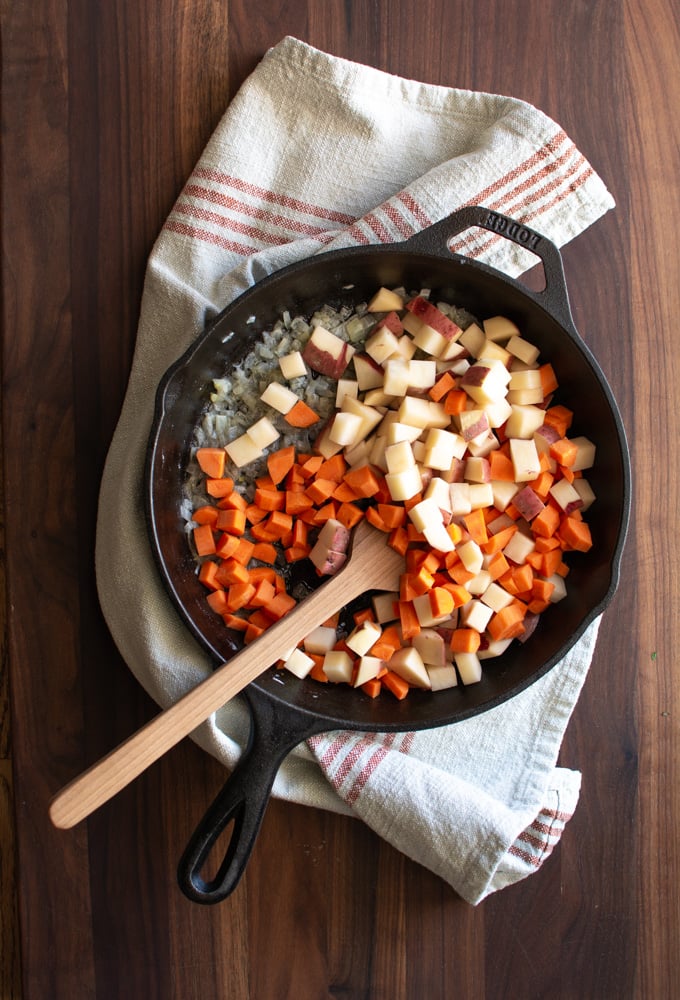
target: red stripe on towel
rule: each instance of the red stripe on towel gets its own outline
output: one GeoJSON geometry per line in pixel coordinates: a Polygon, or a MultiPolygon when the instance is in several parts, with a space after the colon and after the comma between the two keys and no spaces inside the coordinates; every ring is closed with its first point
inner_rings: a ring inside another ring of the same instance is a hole
{"type": "MultiPolygon", "coordinates": [[[[559,187],[581,170],[586,162],[564,133],[558,133],[553,139],[520,165],[474,196],[466,204],[480,204],[510,215],[559,187]],[[560,169],[576,153],[574,163],[566,173],[560,173],[553,181],[526,195],[530,189],[534,189],[537,182],[560,169]],[[494,201],[487,201],[490,195],[498,191],[513,180],[520,180],[515,186],[494,201]],[[556,159],[554,153],[567,140],[570,146],[556,159]],[[533,169],[541,163],[539,170],[533,169]],[[522,193],[526,196],[517,200],[522,193]],[[551,156],[545,164],[546,156],[551,156]]],[[[581,176],[549,203],[539,207],[522,218],[523,223],[540,215],[568,196],[592,174],[592,169],[588,167],[581,176]]],[[[487,248],[503,238],[498,234],[488,234],[483,244],[469,251],[469,256],[474,257],[481,255],[487,248]]],[[[467,241],[463,239],[451,244],[451,252],[458,252],[465,247],[467,241]]]]}
{"type": "Polygon", "coordinates": [[[531,828],[545,835],[552,835],[556,824],[561,828],[572,818],[572,814],[543,810],[531,825],[531,828]]]}
{"type": "Polygon", "coordinates": [[[197,167],[192,176],[203,178],[235,189],[269,203],[277,204],[307,214],[348,225],[355,221],[355,217],[350,215],[297,199],[251,183],[214,169],[197,167]]]}
{"type": "Polygon", "coordinates": [[[208,230],[198,228],[171,218],[165,224],[164,229],[208,243],[219,246],[223,249],[245,256],[250,256],[258,252],[258,248],[248,246],[226,239],[218,234],[213,233],[208,230]]]}
{"type": "Polygon", "coordinates": [[[400,746],[399,747],[399,752],[406,754],[410,753],[412,748],[415,737],[415,732],[406,732],[402,737],[400,746]]]}
{"type": "Polygon", "coordinates": [[[370,746],[374,744],[376,737],[372,734],[366,734],[355,743],[333,775],[331,780],[333,784],[338,790],[354,766],[370,746]]]}
{"type": "Polygon", "coordinates": [[[535,820],[521,833],[507,851],[532,867],[538,868],[551,853],[554,847],[558,843],[566,823],[572,817],[572,813],[566,813],[555,810],[543,809],[535,820]],[[537,852],[537,854],[523,848],[523,844],[537,852]]]}
{"type": "Polygon", "coordinates": [[[530,853],[519,848],[515,842],[508,850],[508,853],[513,855],[532,867],[539,868],[542,862],[542,857],[538,858],[530,853]]]}
{"type": "Polygon", "coordinates": [[[566,141],[570,142],[570,152],[575,150],[568,137],[563,131],[559,131],[538,150],[524,161],[479,192],[465,204],[472,205],[486,205],[486,200],[505,186],[523,175],[548,158],[552,159],[556,151],[566,141]]]}
{"type": "Polygon", "coordinates": [[[386,201],[379,208],[392,223],[398,231],[405,239],[413,235],[415,230],[413,226],[409,224],[399,212],[396,206],[390,201],[386,201]]]}
{"type": "Polygon", "coordinates": [[[364,764],[355,778],[353,783],[349,790],[345,796],[345,801],[350,805],[354,804],[363,790],[371,776],[373,775],[380,764],[387,756],[395,740],[395,734],[388,734],[384,739],[383,743],[375,750],[364,764]]]}
{"type": "MultiPolygon", "coordinates": [[[[533,211],[525,212],[521,217],[521,221],[525,224],[529,224],[552,208],[568,198],[578,187],[582,186],[593,172],[592,168],[588,168],[564,190],[557,193],[552,199],[533,211]]],[[[470,258],[476,258],[504,238],[499,234],[490,234],[484,244],[470,249],[467,254],[470,258]]],[[[518,211],[533,201],[535,197],[529,196],[516,203],[507,206],[500,204],[493,207],[513,218],[518,211]]],[[[538,193],[534,192],[534,196],[541,197],[558,186],[564,181],[566,177],[561,177],[551,184],[544,186],[538,193]]],[[[457,246],[464,246],[464,241],[452,248],[452,252],[457,252],[457,246]]]]}
{"type": "Polygon", "coordinates": [[[363,221],[367,223],[382,243],[388,243],[393,242],[390,234],[383,224],[379,220],[372,212],[365,215],[363,221]]]}
{"type": "Polygon", "coordinates": [[[197,184],[188,184],[183,191],[183,196],[195,197],[219,206],[256,219],[268,225],[280,227],[302,235],[316,236],[328,232],[325,228],[302,222],[301,220],[275,213],[218,191],[197,184]]]}
{"type": "Polygon", "coordinates": [[[423,228],[430,226],[432,222],[411,194],[407,191],[401,191],[396,196],[405,206],[423,228]]]}
{"type": "Polygon", "coordinates": [[[225,229],[229,229],[235,232],[266,244],[279,246],[293,241],[294,237],[277,235],[262,230],[258,228],[198,206],[183,204],[176,204],[173,210],[174,213],[178,213],[199,220],[207,222],[225,229]]]}
{"type": "MultiPolygon", "coordinates": [[[[319,762],[322,768],[328,768],[332,763],[344,747],[352,739],[352,735],[348,732],[344,732],[335,737],[324,753],[319,762]]],[[[322,740],[322,736],[311,737],[309,741],[312,746],[317,746],[322,740]]]]}

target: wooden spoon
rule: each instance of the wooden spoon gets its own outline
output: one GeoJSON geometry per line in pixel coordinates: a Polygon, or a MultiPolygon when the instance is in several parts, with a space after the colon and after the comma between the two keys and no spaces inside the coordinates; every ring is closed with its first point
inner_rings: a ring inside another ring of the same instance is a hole
{"type": "Polygon", "coordinates": [[[359,595],[372,589],[398,590],[400,574],[404,571],[403,558],[386,544],[385,535],[372,528],[364,520],[354,531],[350,555],[342,569],[271,627],[253,643],[219,667],[206,679],[59,791],[50,804],[49,816],[56,827],[69,829],[111,798],[279,659],[283,651],[292,648],[308,633],[359,595]]]}

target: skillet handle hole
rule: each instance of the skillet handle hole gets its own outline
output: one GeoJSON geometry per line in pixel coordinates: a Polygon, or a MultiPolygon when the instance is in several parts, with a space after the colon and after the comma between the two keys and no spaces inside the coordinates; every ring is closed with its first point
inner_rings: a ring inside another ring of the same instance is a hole
{"type": "MultiPolygon", "coordinates": [[[[491,233],[482,227],[470,226],[454,236],[447,243],[447,247],[450,252],[475,260],[483,259],[483,255],[485,251],[493,248],[493,244],[505,238],[500,233],[491,233]]],[[[542,292],[546,289],[547,283],[545,270],[542,258],[527,246],[520,243],[516,240],[512,240],[518,247],[521,264],[525,266],[525,270],[514,279],[529,290],[538,293],[542,292]]]]}
{"type": "Polygon", "coordinates": [[[238,838],[238,832],[237,827],[241,826],[243,807],[237,814],[233,815],[213,840],[205,843],[201,856],[198,860],[198,866],[194,871],[194,877],[209,890],[214,890],[221,884],[233,856],[234,848],[238,838]]]}

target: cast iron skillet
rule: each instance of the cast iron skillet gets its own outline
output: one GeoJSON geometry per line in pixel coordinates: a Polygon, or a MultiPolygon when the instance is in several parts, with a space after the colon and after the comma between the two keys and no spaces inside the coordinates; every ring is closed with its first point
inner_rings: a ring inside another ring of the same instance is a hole
{"type": "Polygon", "coordinates": [[[569,434],[586,434],[597,446],[597,466],[587,474],[598,498],[587,514],[595,542],[590,552],[573,558],[567,597],[543,616],[534,634],[524,645],[516,643],[499,659],[485,662],[482,682],[437,693],[413,691],[404,702],[386,696],[375,700],[345,686],[319,685],[271,669],[244,692],[253,718],[249,742],[239,764],[197,828],[181,860],[178,873],[181,890],[192,900],[209,904],[224,899],[235,888],[251,853],[279,765],[290,750],[313,734],[330,730],[403,731],[442,726],[474,716],[511,698],[549,671],[565,654],[610,601],[616,589],[630,506],[630,467],[624,430],[615,400],[599,366],[572,323],[561,258],[554,245],[534,231],[492,211],[471,206],[403,242],[329,252],[282,269],[254,286],[226,308],[168,371],[158,389],[155,419],[149,443],[145,490],[150,537],[161,577],[183,621],[218,663],[228,659],[238,647],[238,640],[207,607],[204,589],[198,581],[179,512],[192,432],[206,404],[212,382],[248,353],[261,334],[284,311],[306,315],[325,302],[363,301],[380,286],[434,289],[434,297],[463,306],[482,319],[493,314],[507,314],[555,366],[560,380],[559,401],[574,408],[577,417],[569,434]],[[547,285],[539,294],[485,265],[451,253],[448,247],[454,236],[475,225],[496,233],[534,252],[542,261],[547,285]],[[207,880],[200,874],[219,834],[234,821],[225,856],[215,876],[207,880]]]}

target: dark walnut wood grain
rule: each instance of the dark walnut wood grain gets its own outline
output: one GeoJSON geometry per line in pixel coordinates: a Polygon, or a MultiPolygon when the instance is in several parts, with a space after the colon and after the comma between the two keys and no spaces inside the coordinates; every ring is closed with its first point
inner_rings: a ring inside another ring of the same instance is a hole
{"type": "Polygon", "coordinates": [[[680,995],[678,831],[680,823],[679,743],[675,635],[680,614],[675,538],[678,512],[676,327],[680,306],[678,71],[679,24],[672,0],[566,4],[561,0],[323,2],[306,0],[256,7],[242,0],[147,4],[139,0],[38,0],[23,5],[4,0],[2,177],[3,275],[2,423],[4,492],[3,686],[9,669],[11,728],[4,685],[0,690],[0,940],[2,997],[177,1000],[347,997],[356,1000],[430,998],[664,998],[680,995]],[[266,51],[286,34],[378,68],[431,83],[510,94],[535,104],[559,122],[609,185],[618,206],[563,252],[575,321],[604,368],[622,409],[630,440],[635,478],[633,522],[615,602],[604,620],[593,665],[563,743],[561,763],[584,772],[580,804],[553,855],[534,876],[471,908],[440,880],[381,841],[359,821],[276,801],[271,804],[245,878],[227,903],[208,909],[189,904],[176,887],[175,865],[196,823],[224,780],[223,769],[188,741],[180,745],[87,822],[69,833],[50,828],[46,804],[57,789],[147,720],[155,710],[117,653],[99,611],[92,568],[99,478],[122,402],[131,363],[146,260],[160,227],[231,96],[266,51]],[[12,818],[16,818],[16,895],[21,921],[14,920],[12,818]]]}

